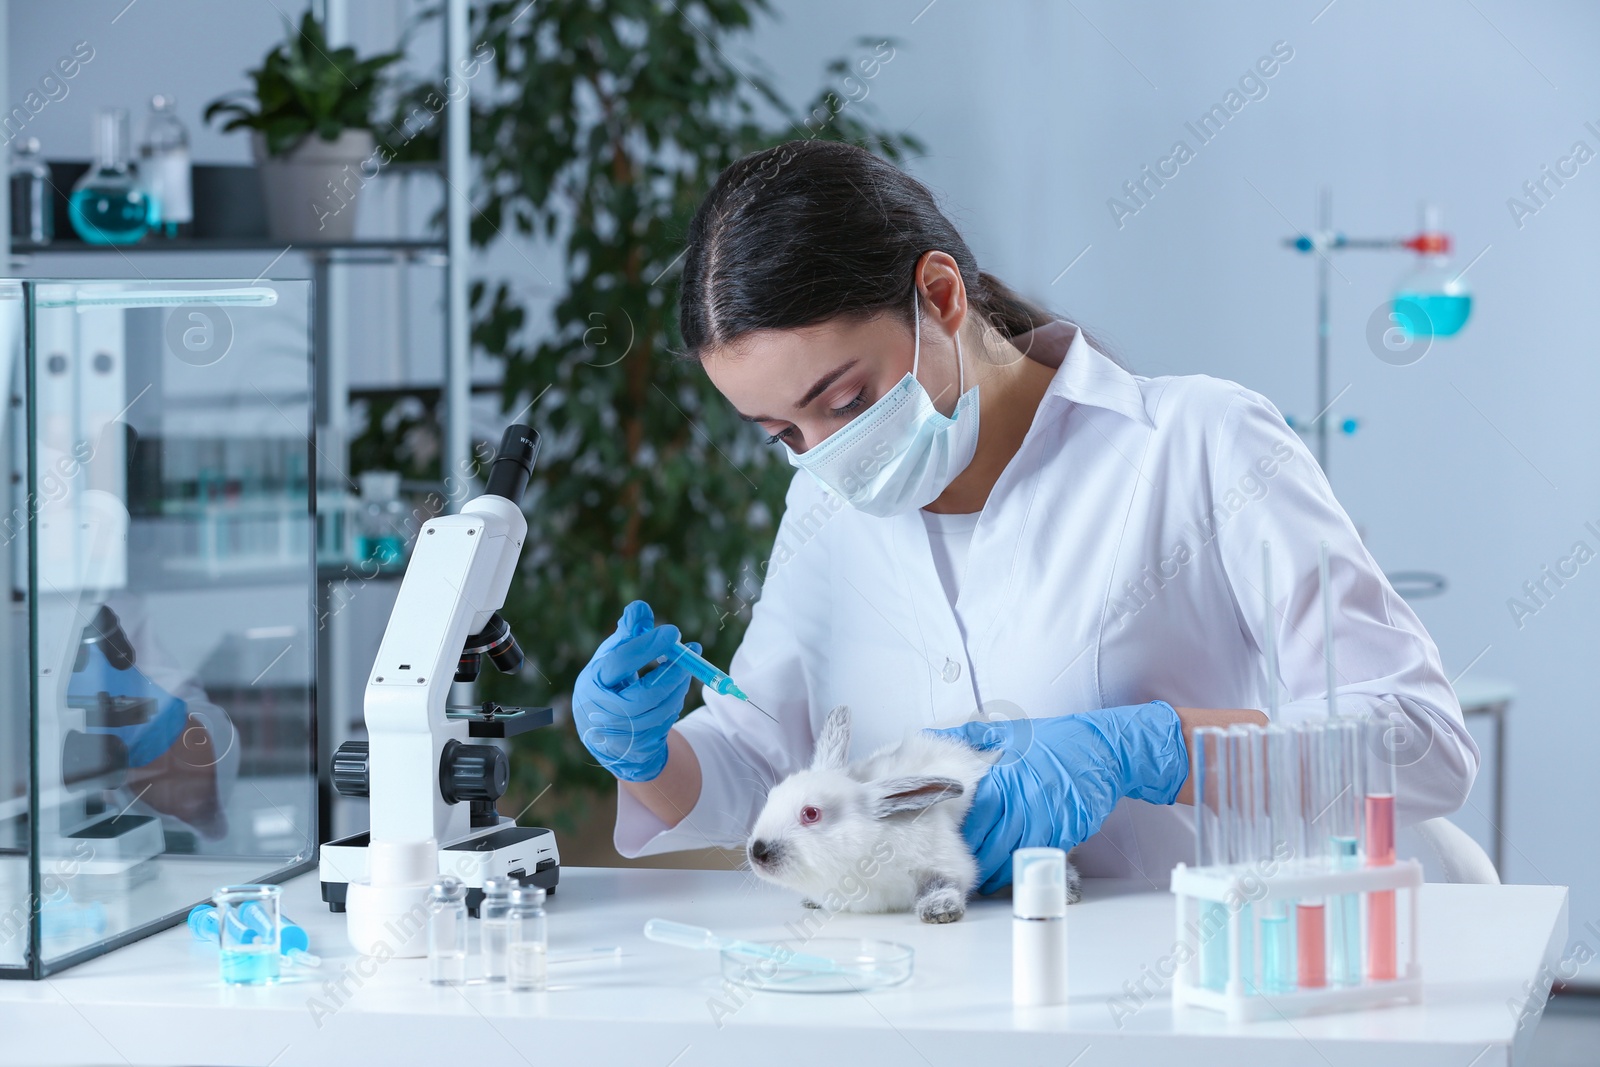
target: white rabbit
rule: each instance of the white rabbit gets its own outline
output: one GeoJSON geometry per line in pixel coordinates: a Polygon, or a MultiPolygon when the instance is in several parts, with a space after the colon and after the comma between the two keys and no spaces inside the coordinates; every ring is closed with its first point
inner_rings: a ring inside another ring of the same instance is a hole
{"type": "MultiPolygon", "coordinates": [[[[848,762],[850,715],[843,704],[828,713],[811,767],[793,774],[771,790],[746,846],[753,871],[764,879],[804,893],[807,906],[818,907],[824,898],[843,899],[840,910],[867,912],[916,911],[922,922],[941,923],[960,920],[977,879],[976,863],[960,831],[975,787],[989,768],[991,757],[956,739],[917,732],[853,765],[848,762]]],[[[1069,899],[1077,900],[1078,877],[1068,864],[1069,899]]]]}

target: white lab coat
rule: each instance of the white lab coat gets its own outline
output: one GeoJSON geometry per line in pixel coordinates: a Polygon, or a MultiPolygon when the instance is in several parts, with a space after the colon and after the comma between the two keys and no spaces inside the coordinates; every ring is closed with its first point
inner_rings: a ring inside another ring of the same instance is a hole
{"type": "MultiPolygon", "coordinates": [[[[1344,714],[1398,708],[1417,726],[1399,770],[1399,821],[1415,821],[1457,810],[1476,772],[1479,758],[1431,638],[1368,553],[1312,456],[1268,400],[1238,384],[1201,375],[1153,378],[1132,375],[1091,347],[1073,325],[1058,321],[1017,341],[1035,359],[1058,368],[1018,452],[997,480],[977,524],[954,608],[942,587],[919,513],[880,519],[857,512],[797,472],[745,639],[729,672],[778,722],[740,702],[714,694],[675,725],[697,754],[704,784],[694,809],[670,829],[622,789],[614,840],[621,855],[632,857],[705,846],[740,847],[773,784],[809,763],[825,713],[841,702],[853,708],[852,758],[859,758],[915,729],[964,721],[980,708],[993,717],[1051,716],[1154,699],[1203,708],[1265,708],[1261,543],[1272,543],[1282,722],[1325,715],[1326,689],[1317,578],[1320,541],[1331,544],[1339,707],[1344,714]]],[[[1125,799],[1074,857],[1085,876],[1140,877],[1162,886],[1176,861],[1193,862],[1192,809],[1125,799]]]]}

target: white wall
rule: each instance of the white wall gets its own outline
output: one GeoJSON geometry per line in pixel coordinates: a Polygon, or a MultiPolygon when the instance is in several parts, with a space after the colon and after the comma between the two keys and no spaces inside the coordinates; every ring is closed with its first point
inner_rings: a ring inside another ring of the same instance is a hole
{"type": "MultiPolygon", "coordinates": [[[[1121,4],[1105,0],[897,0],[868,6],[842,0],[790,0],[752,49],[796,95],[815,89],[825,57],[864,54],[858,36],[898,38],[896,57],[868,86],[879,120],[919,135],[929,150],[911,169],[943,194],[986,267],[1110,338],[1119,354],[1141,373],[1206,373],[1247,383],[1302,420],[1314,415],[1313,263],[1280,247],[1280,238],[1312,225],[1316,186],[1331,185],[1338,227],[1355,236],[1410,233],[1421,198],[1438,201],[1465,261],[1487,249],[1467,276],[1477,300],[1469,327],[1408,367],[1377,360],[1365,342],[1366,323],[1411,259],[1403,254],[1348,252],[1336,258],[1333,282],[1333,391],[1351,385],[1333,413],[1362,420],[1355,437],[1335,440],[1329,465],[1335,488],[1385,568],[1441,570],[1452,583],[1446,596],[1415,603],[1453,676],[1482,652],[1469,677],[1508,679],[1518,687],[1510,722],[1507,881],[1572,883],[1574,929],[1600,914],[1600,853],[1594,846],[1600,722],[1595,713],[1600,562],[1587,566],[1519,629],[1506,602],[1582,539],[1599,552],[1600,503],[1593,412],[1600,389],[1596,352],[1600,160],[1587,164],[1519,229],[1505,203],[1581,140],[1600,153],[1600,77],[1593,59],[1600,36],[1600,7],[1577,2],[1517,6],[1503,0],[1385,4],[1362,0],[1283,2],[1121,4]],[[1185,130],[1280,40],[1294,56],[1208,145],[1185,130]],[[1119,229],[1105,203],[1183,137],[1198,151],[1119,229]]],[[[1458,821],[1487,837],[1487,774],[1458,821]]]]}

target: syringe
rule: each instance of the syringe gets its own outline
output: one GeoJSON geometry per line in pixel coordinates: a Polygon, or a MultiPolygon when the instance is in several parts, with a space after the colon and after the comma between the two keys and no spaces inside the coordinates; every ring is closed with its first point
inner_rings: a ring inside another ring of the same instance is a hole
{"type": "Polygon", "coordinates": [[[689,672],[707,688],[719,694],[731,696],[747,703],[776,723],[777,720],[749,698],[730,676],[679,641],[668,655],[669,662],[681,662],[689,672]]]}

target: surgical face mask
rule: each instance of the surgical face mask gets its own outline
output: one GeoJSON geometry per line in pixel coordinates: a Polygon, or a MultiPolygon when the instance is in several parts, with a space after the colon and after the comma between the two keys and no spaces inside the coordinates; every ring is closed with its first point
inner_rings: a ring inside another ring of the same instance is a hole
{"type": "Polygon", "coordinates": [[[920,359],[920,319],[915,289],[912,293],[915,339],[913,370],[861,414],[805,453],[788,452],[789,461],[861,512],[882,517],[908,512],[931,504],[969,464],[975,452],[979,430],[978,388],[964,392],[964,372],[959,333],[956,337],[959,397],[951,416],[942,415],[915,376],[920,359]]]}

